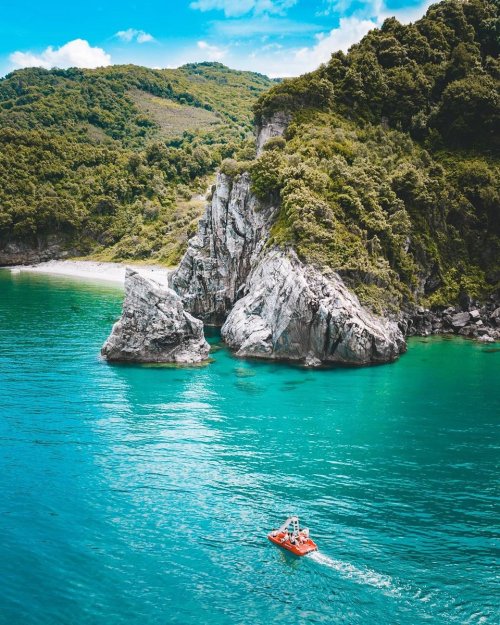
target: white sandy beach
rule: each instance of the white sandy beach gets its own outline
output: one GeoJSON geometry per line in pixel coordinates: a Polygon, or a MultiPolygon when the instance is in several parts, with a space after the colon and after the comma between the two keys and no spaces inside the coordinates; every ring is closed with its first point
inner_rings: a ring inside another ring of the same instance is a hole
{"type": "Polygon", "coordinates": [[[65,276],[93,281],[101,281],[124,286],[125,272],[127,266],[137,270],[140,274],[153,279],[161,284],[166,285],[170,269],[157,265],[138,265],[107,262],[88,261],[78,260],[53,260],[33,265],[24,265],[9,267],[10,271],[14,273],[27,272],[61,276],[65,276]]]}

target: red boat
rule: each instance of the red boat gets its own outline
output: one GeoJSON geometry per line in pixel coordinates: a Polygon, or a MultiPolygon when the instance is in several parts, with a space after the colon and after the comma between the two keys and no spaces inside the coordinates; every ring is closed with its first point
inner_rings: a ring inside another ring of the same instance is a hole
{"type": "Polygon", "coordinates": [[[317,550],[317,545],[309,536],[308,528],[300,529],[298,516],[292,516],[287,519],[280,528],[274,530],[268,535],[268,539],[275,544],[293,553],[298,556],[303,556],[317,550]]]}

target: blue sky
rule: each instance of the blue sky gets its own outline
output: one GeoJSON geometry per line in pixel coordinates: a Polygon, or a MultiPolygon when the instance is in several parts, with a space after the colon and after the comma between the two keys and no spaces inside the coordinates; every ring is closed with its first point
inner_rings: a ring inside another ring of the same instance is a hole
{"type": "Polygon", "coordinates": [[[385,17],[394,15],[404,23],[418,19],[430,4],[429,0],[248,0],[95,0],[85,2],[16,0],[3,4],[0,26],[0,75],[24,66],[91,67],[113,64],[133,63],[154,67],[176,67],[186,62],[216,60],[233,68],[257,71],[272,76],[293,76],[313,69],[328,59],[333,50],[346,49],[361,38],[369,29],[381,24],[385,17]]]}

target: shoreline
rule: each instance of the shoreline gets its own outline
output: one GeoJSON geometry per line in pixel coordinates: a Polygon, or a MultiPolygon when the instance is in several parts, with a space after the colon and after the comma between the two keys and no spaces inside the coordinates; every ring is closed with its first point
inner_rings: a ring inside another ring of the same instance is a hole
{"type": "Polygon", "coordinates": [[[173,269],[158,265],[139,265],[124,263],[103,262],[87,260],[52,260],[31,265],[21,265],[0,267],[14,274],[24,273],[22,272],[74,278],[85,280],[103,282],[124,286],[126,267],[130,267],[146,277],[154,280],[162,285],[167,286],[168,276],[173,269]]]}

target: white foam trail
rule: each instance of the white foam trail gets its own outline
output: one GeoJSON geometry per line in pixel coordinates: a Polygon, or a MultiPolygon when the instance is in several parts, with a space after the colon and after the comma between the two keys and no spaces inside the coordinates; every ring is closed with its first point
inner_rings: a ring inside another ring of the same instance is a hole
{"type": "Polygon", "coordinates": [[[349,563],[333,559],[319,552],[314,552],[308,555],[313,560],[338,572],[347,579],[351,579],[357,583],[370,585],[380,589],[391,595],[400,595],[400,589],[394,585],[391,577],[386,575],[381,574],[369,569],[360,569],[349,563]]]}

